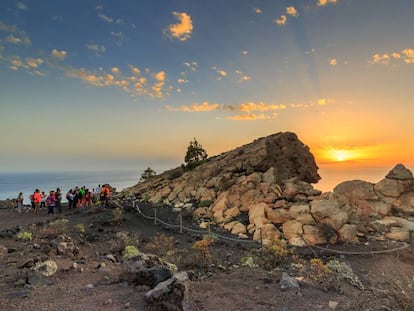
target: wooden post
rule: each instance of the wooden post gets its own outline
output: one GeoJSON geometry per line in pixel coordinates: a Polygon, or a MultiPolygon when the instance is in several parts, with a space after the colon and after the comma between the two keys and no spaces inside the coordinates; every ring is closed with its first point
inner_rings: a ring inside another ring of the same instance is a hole
{"type": "Polygon", "coordinates": [[[263,237],[262,228],[261,227],[259,228],[260,232],[260,241],[262,252],[263,250],[263,237]]]}
{"type": "Polygon", "coordinates": [[[183,232],[182,227],[182,215],[180,212],[179,218],[179,222],[180,228],[179,232],[182,233],[183,232]]]}
{"type": "Polygon", "coordinates": [[[154,224],[157,224],[157,208],[152,209],[154,210],[154,224]]]}

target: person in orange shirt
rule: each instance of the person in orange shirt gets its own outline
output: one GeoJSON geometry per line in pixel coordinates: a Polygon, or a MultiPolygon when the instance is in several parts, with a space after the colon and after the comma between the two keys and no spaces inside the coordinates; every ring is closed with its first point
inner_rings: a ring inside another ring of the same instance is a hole
{"type": "Polygon", "coordinates": [[[34,208],[34,212],[36,215],[39,209],[40,205],[40,204],[42,200],[42,195],[41,197],[40,190],[38,189],[36,189],[33,195],[34,208]]]}

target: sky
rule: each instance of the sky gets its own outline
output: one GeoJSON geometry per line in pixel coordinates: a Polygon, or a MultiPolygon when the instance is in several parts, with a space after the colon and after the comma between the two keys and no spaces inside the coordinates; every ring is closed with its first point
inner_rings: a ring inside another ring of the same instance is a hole
{"type": "Polygon", "coordinates": [[[319,167],[323,186],[349,176],[384,176],[397,162],[414,168],[414,91],[414,1],[410,0],[172,0],[67,1],[1,0],[0,9],[0,172],[113,169],[142,169],[149,166],[158,171],[178,166],[183,163],[187,145],[195,137],[211,157],[262,137],[279,132],[294,132],[304,144],[309,146],[319,167]]]}

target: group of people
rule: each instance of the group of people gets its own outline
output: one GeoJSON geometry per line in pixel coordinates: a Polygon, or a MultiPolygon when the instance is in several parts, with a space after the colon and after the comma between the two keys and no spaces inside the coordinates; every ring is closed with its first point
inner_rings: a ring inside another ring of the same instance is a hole
{"type": "MultiPolygon", "coordinates": [[[[67,192],[66,197],[68,204],[68,208],[71,209],[87,207],[91,207],[99,204],[101,207],[107,207],[110,194],[110,189],[109,185],[99,185],[91,191],[84,186],[80,188],[77,186],[73,189],[71,189],[67,192]]],[[[31,208],[36,215],[41,208],[48,208],[48,215],[54,215],[56,209],[57,213],[62,213],[62,192],[60,188],[55,189],[57,190],[51,190],[48,195],[44,191],[40,192],[38,188],[29,196],[31,203],[31,208]]],[[[22,215],[24,207],[24,199],[23,192],[20,192],[16,200],[18,213],[22,215]]]]}
{"type": "Polygon", "coordinates": [[[69,190],[66,195],[66,199],[68,200],[68,208],[70,209],[87,207],[91,207],[100,204],[100,206],[105,207],[108,205],[108,201],[110,194],[110,189],[109,185],[99,185],[91,191],[84,186],[80,188],[78,187],[69,190]]]}

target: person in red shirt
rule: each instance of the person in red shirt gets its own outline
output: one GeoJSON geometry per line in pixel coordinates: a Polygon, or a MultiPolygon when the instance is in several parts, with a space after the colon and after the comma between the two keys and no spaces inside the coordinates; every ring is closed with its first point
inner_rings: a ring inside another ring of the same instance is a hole
{"type": "Polygon", "coordinates": [[[34,208],[34,212],[36,215],[39,209],[40,205],[40,204],[42,200],[42,195],[41,197],[40,190],[38,189],[36,189],[33,195],[34,208]]]}

